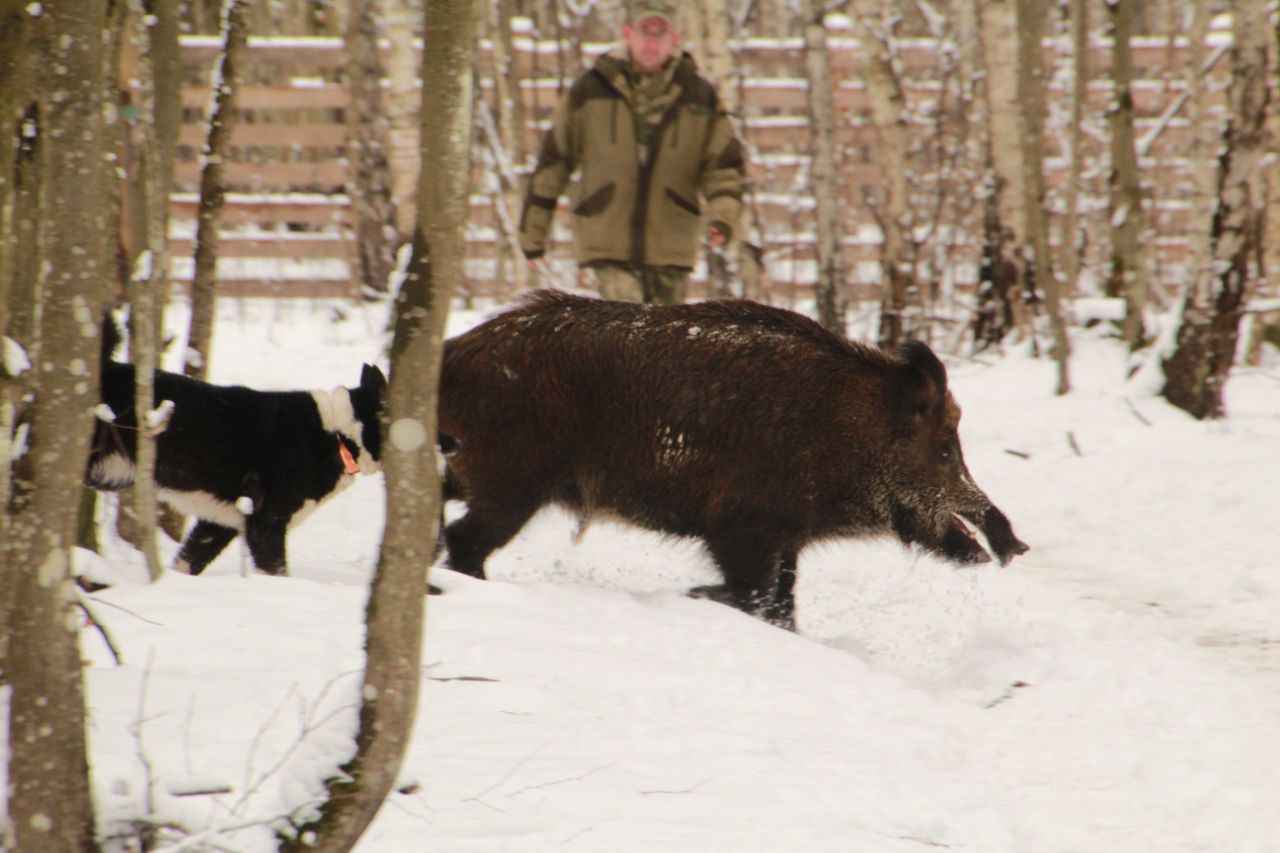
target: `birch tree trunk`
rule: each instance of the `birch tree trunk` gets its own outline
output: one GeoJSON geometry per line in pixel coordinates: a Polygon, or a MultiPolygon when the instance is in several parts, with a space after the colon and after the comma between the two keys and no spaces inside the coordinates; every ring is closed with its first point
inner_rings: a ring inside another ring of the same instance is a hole
{"type": "Polygon", "coordinates": [[[885,348],[894,349],[906,338],[906,316],[913,293],[918,295],[910,249],[910,222],[907,154],[908,144],[906,103],[901,84],[891,63],[888,25],[870,0],[855,0],[851,5],[863,63],[863,72],[871,107],[871,118],[879,137],[876,160],[880,164],[882,195],[872,210],[882,232],[880,259],[884,288],[880,317],[878,344],[885,348]]]}
{"type": "MultiPolygon", "coordinates": [[[[685,47],[691,50],[698,59],[701,73],[715,86],[721,106],[729,116],[739,140],[744,138],[737,120],[741,113],[741,97],[730,47],[731,20],[726,0],[709,0],[700,4],[686,4],[680,7],[692,28],[684,37],[685,47]]],[[[739,230],[730,244],[719,248],[711,248],[706,253],[708,283],[708,295],[722,298],[740,295],[747,298],[760,299],[758,255],[750,245],[749,232],[750,209],[745,205],[739,230]]]]}
{"type": "Polygon", "coordinates": [[[242,78],[240,66],[247,42],[246,9],[250,0],[224,0],[222,27],[223,49],[211,79],[212,88],[207,139],[202,154],[201,178],[194,252],[194,270],[191,285],[191,311],[183,369],[185,375],[199,379],[206,378],[213,334],[220,215],[225,196],[223,169],[235,120],[234,114],[236,97],[242,78]]]}
{"type": "Polygon", "coordinates": [[[1026,271],[1025,204],[1026,200],[1022,110],[1019,99],[1017,0],[973,0],[977,5],[983,57],[987,73],[983,91],[988,121],[988,145],[985,158],[988,186],[985,202],[982,252],[984,277],[979,288],[979,303],[975,331],[978,345],[999,342],[1011,329],[1026,329],[1024,288],[1026,271]]]}
{"type": "Polygon", "coordinates": [[[1188,34],[1189,41],[1185,74],[1187,82],[1187,104],[1190,140],[1188,155],[1191,171],[1191,196],[1189,208],[1188,260],[1187,265],[1192,282],[1208,276],[1212,248],[1210,238],[1217,183],[1217,163],[1215,151],[1221,137],[1221,129],[1211,118],[1208,106],[1208,78],[1206,72],[1207,40],[1212,13],[1211,3],[1192,3],[1192,17],[1188,34]]]}
{"type": "MultiPolygon", "coordinates": [[[[1269,134],[1273,149],[1265,181],[1267,189],[1267,202],[1265,209],[1271,211],[1270,216],[1264,216],[1265,233],[1263,237],[1265,274],[1266,280],[1270,282],[1272,295],[1280,296],[1280,154],[1274,153],[1274,146],[1280,139],[1280,104],[1271,103],[1269,113],[1269,134]]],[[[1268,333],[1268,326],[1273,333],[1280,332],[1280,313],[1273,312],[1268,315],[1256,315],[1257,335],[1258,344],[1268,333]]],[[[1280,27],[1276,27],[1270,49],[1270,66],[1276,87],[1280,91],[1280,27]]]]}
{"type": "Polygon", "coordinates": [[[1111,257],[1105,291],[1109,296],[1123,298],[1126,306],[1123,334],[1131,352],[1140,349],[1146,342],[1144,323],[1147,287],[1141,244],[1143,216],[1140,180],[1134,137],[1134,108],[1132,94],[1132,61],[1130,44],[1136,5],[1135,0],[1115,0],[1106,4],[1112,38],[1111,71],[1114,95],[1109,107],[1111,167],[1108,180],[1111,257]]]}
{"type": "Polygon", "coordinates": [[[1257,256],[1261,211],[1252,185],[1268,149],[1266,118],[1270,95],[1267,39],[1272,38],[1266,0],[1236,0],[1234,7],[1233,43],[1230,50],[1231,80],[1228,94],[1229,120],[1222,139],[1216,206],[1209,232],[1210,264],[1199,272],[1180,302],[1180,319],[1173,352],[1161,361],[1166,381],[1161,393],[1169,401],[1198,419],[1224,417],[1223,389],[1234,359],[1241,316],[1251,279],[1251,263],[1257,256]]]}
{"type": "Polygon", "coordinates": [[[1044,170],[1045,80],[1041,45],[1044,31],[1044,7],[1041,0],[1017,0],[1019,69],[1018,82],[1019,101],[1022,107],[1022,153],[1024,200],[1023,208],[1026,238],[1024,257],[1029,249],[1036,284],[1042,290],[1053,341],[1050,354],[1057,364],[1058,379],[1056,393],[1061,395],[1070,392],[1068,360],[1070,352],[1069,341],[1063,316],[1058,282],[1052,268],[1046,201],[1046,184],[1044,170]]]}
{"type": "Polygon", "coordinates": [[[4,660],[10,685],[8,803],[10,839],[0,839],[0,846],[15,850],[80,851],[96,849],[85,739],[85,711],[71,560],[76,513],[92,425],[90,413],[96,401],[97,337],[105,274],[105,242],[99,226],[106,162],[102,156],[102,35],[106,20],[106,0],[44,0],[33,47],[39,57],[37,131],[41,135],[43,220],[39,255],[43,289],[59,294],[42,305],[37,335],[56,357],[36,362],[31,420],[31,444],[15,479],[10,532],[0,544],[0,584],[15,589],[8,630],[22,642],[10,642],[4,660]]]}
{"type": "Polygon", "coordinates": [[[433,553],[441,497],[435,452],[436,402],[444,330],[454,281],[462,280],[470,171],[474,4],[468,0],[427,0],[423,64],[422,169],[419,185],[419,223],[414,232],[413,255],[396,306],[384,458],[387,494],[387,520],[379,559],[366,610],[366,666],[356,756],[329,785],[329,797],[317,821],[299,829],[298,837],[283,844],[285,850],[345,851],[354,845],[392,788],[412,731],[419,692],[427,569],[433,553]]]}
{"type": "Polygon", "coordinates": [[[808,107],[812,123],[811,136],[813,148],[811,178],[816,205],[817,243],[816,247],[817,275],[815,294],[819,322],[827,329],[842,336],[846,334],[847,300],[839,191],[840,183],[837,170],[833,93],[822,0],[802,0],[804,23],[804,51],[808,85],[808,107]]]}
{"type": "Polygon", "coordinates": [[[526,289],[530,271],[519,245],[518,232],[518,213],[522,205],[522,183],[518,174],[525,158],[523,139],[525,112],[514,55],[514,37],[512,31],[512,18],[515,4],[510,0],[499,0],[485,5],[489,18],[486,22],[492,42],[494,107],[492,115],[482,118],[498,183],[498,196],[495,200],[498,215],[503,247],[499,270],[504,266],[510,271],[509,277],[499,274],[499,279],[508,281],[516,292],[526,289]]]}
{"type": "Polygon", "coordinates": [[[1065,194],[1065,212],[1061,245],[1063,261],[1065,297],[1069,300],[1076,288],[1080,273],[1084,243],[1079,225],[1080,189],[1083,167],[1083,125],[1089,80],[1088,7],[1086,0],[1068,0],[1072,67],[1070,113],[1067,144],[1070,152],[1070,161],[1065,194]]]}
{"type": "Polygon", "coordinates": [[[416,226],[415,201],[414,194],[419,171],[419,146],[418,109],[422,100],[418,88],[421,66],[414,43],[415,25],[421,19],[408,0],[379,0],[384,33],[389,45],[385,58],[388,86],[385,111],[388,124],[389,159],[391,175],[391,196],[397,234],[412,235],[416,226]]]}
{"type": "Polygon", "coordinates": [[[376,0],[350,0],[345,42],[347,59],[345,70],[350,102],[346,114],[348,126],[348,158],[351,162],[353,191],[349,192],[356,243],[356,273],[364,291],[370,294],[385,293],[394,263],[395,249],[400,240],[395,225],[387,137],[387,122],[381,83],[383,70],[378,48],[378,24],[375,12],[376,0]]]}

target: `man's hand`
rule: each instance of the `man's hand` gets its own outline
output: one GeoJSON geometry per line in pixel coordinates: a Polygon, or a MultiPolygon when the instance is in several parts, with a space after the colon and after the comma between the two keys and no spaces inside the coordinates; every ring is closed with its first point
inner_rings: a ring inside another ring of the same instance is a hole
{"type": "Polygon", "coordinates": [[[728,243],[728,236],[724,229],[717,223],[708,224],[706,241],[709,246],[714,249],[721,249],[728,243]]]}

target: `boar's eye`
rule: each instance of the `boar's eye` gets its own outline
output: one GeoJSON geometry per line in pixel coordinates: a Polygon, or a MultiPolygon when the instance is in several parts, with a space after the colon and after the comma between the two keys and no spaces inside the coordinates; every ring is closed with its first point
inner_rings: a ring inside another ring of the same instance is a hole
{"type": "Polygon", "coordinates": [[[951,460],[955,454],[957,443],[953,437],[948,437],[943,439],[939,449],[939,455],[944,460],[951,460]]]}

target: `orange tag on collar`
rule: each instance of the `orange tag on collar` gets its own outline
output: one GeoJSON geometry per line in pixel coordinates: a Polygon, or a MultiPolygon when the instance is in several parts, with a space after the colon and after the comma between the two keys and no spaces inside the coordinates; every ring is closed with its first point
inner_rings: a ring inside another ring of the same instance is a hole
{"type": "Polygon", "coordinates": [[[339,451],[340,457],[343,463],[345,473],[350,474],[356,474],[360,470],[358,464],[347,447],[345,442],[339,440],[339,451]]]}

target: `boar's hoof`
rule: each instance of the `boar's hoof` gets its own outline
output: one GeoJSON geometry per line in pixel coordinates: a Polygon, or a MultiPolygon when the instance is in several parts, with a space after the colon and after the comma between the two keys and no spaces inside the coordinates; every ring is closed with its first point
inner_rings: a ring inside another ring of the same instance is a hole
{"type": "Polygon", "coordinates": [[[432,584],[428,584],[427,593],[429,595],[441,595],[445,592],[440,588],[432,584]]]}
{"type": "Polygon", "coordinates": [[[791,631],[795,631],[794,614],[790,608],[783,606],[760,593],[745,598],[726,584],[695,586],[687,592],[690,597],[714,601],[741,610],[770,624],[791,631]]]}

